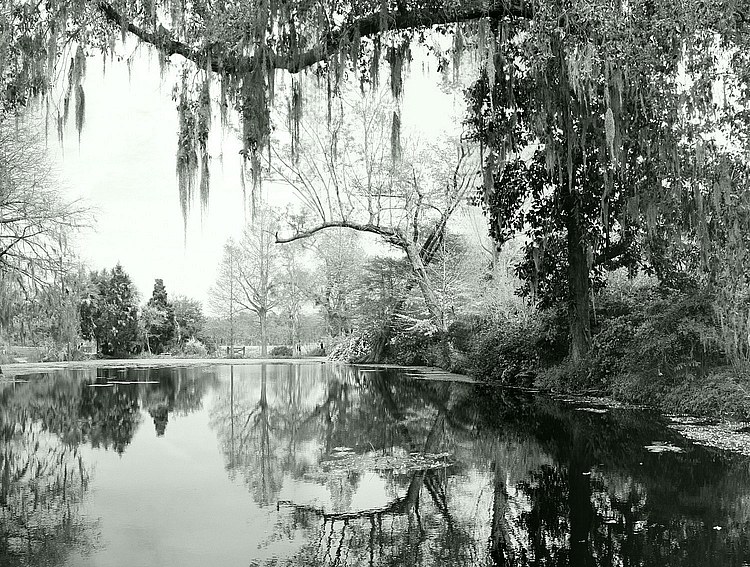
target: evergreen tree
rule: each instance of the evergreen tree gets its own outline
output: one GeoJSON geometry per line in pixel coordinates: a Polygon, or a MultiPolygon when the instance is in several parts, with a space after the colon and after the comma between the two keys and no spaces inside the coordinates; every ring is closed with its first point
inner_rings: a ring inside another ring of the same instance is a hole
{"type": "Polygon", "coordinates": [[[154,286],[153,293],[146,306],[148,315],[147,319],[144,323],[147,341],[147,345],[150,351],[155,354],[159,354],[167,350],[174,338],[175,334],[175,314],[173,305],[168,300],[167,292],[162,279],[156,278],[154,286]]]}
{"type": "Polygon", "coordinates": [[[92,289],[81,305],[81,327],[84,338],[95,340],[101,353],[106,356],[123,357],[133,354],[139,347],[137,292],[129,276],[119,263],[109,273],[106,269],[99,273],[91,273],[92,289]]]}

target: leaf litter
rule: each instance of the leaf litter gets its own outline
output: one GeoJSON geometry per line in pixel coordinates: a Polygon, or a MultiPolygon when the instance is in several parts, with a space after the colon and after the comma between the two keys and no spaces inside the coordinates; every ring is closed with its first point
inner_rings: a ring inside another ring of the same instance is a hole
{"type": "Polygon", "coordinates": [[[696,444],[717,448],[745,455],[750,457],[750,429],[747,422],[716,422],[702,418],[697,418],[681,416],[669,416],[670,422],[669,426],[696,444]]]}

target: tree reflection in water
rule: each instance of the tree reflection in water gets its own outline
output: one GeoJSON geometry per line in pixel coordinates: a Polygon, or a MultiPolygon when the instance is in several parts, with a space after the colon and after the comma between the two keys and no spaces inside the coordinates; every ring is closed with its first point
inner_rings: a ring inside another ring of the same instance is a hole
{"type": "Polygon", "coordinates": [[[260,511],[248,505],[248,519],[264,518],[262,548],[246,559],[254,566],[265,556],[269,565],[479,565],[572,567],[651,566],[741,566],[750,562],[750,461],[746,458],[688,445],[657,418],[632,410],[576,407],[545,397],[482,386],[415,379],[390,371],[313,363],[176,369],[60,373],[50,378],[31,378],[28,384],[0,383],[0,565],[62,565],[73,550],[84,553],[95,545],[98,526],[84,515],[81,506],[92,478],[82,445],[127,455],[137,428],[154,426],[156,436],[169,436],[172,416],[201,411],[205,399],[210,399],[209,414],[229,475],[247,486],[260,511]],[[683,446],[685,452],[652,454],[643,449],[657,440],[683,446]]]}
{"type": "Polygon", "coordinates": [[[169,413],[187,413],[199,408],[206,390],[216,384],[216,377],[196,379],[196,371],[187,369],[130,371],[127,381],[154,382],[141,384],[112,384],[111,381],[123,381],[125,374],[116,370],[88,370],[24,376],[25,382],[0,382],[0,566],[62,565],[73,551],[84,552],[94,547],[98,530],[97,522],[81,514],[80,507],[90,484],[90,467],[79,449],[83,445],[124,453],[141,421],[141,408],[149,409],[155,399],[164,409],[164,418],[169,413]]]}
{"type": "Polygon", "coordinates": [[[643,448],[657,440],[682,443],[659,419],[635,410],[579,411],[553,399],[480,386],[409,379],[394,372],[364,371],[345,366],[262,366],[259,380],[232,377],[225,393],[218,397],[212,415],[230,473],[243,477],[258,504],[277,507],[276,520],[268,545],[286,540],[289,553],[268,561],[275,565],[364,565],[643,566],[741,565],[750,560],[749,519],[750,480],[748,459],[691,447],[682,453],[650,454],[643,448]],[[357,497],[369,491],[375,476],[387,487],[376,506],[356,505],[357,497]],[[419,468],[415,455],[450,454],[450,465],[419,468]],[[325,487],[326,502],[310,500],[316,486],[325,487]],[[286,485],[296,487],[295,498],[284,498],[286,485]],[[395,465],[385,467],[381,458],[392,458],[395,465]]]}
{"type": "Polygon", "coordinates": [[[88,487],[90,474],[78,450],[80,431],[77,421],[78,410],[80,406],[80,391],[78,380],[62,380],[54,382],[43,380],[21,385],[0,383],[0,511],[0,566],[27,565],[52,565],[61,564],[73,548],[87,548],[93,544],[95,524],[78,515],[78,508],[88,487]]]}

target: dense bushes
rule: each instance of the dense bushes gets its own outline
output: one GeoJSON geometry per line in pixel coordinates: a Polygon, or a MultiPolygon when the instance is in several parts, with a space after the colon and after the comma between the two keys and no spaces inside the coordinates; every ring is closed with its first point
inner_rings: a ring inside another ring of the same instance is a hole
{"type": "Polygon", "coordinates": [[[498,381],[507,384],[530,385],[529,380],[540,367],[559,362],[565,356],[566,344],[565,332],[560,320],[560,314],[556,309],[540,313],[528,308],[505,312],[499,312],[492,316],[459,321],[453,324],[449,330],[449,340],[452,347],[454,368],[479,378],[498,381]]]}
{"type": "Polygon", "coordinates": [[[182,348],[181,354],[188,357],[205,358],[208,354],[208,349],[199,339],[191,338],[187,340],[182,348]]]}
{"type": "Polygon", "coordinates": [[[278,346],[274,346],[270,351],[270,356],[276,358],[288,358],[292,357],[293,353],[291,347],[284,345],[280,345],[278,346]]]}
{"type": "Polygon", "coordinates": [[[655,279],[644,277],[633,280],[615,275],[596,295],[592,312],[592,349],[584,360],[574,363],[567,357],[568,330],[564,306],[540,311],[516,305],[511,308],[488,310],[488,315],[460,318],[450,326],[447,334],[400,333],[391,340],[388,361],[401,364],[436,365],[483,379],[518,386],[532,386],[550,390],[608,395],[624,401],[655,406],[668,411],[716,415],[750,416],[750,389],[728,363],[722,347],[714,309],[715,298],[703,288],[693,285],[677,289],[657,284],[655,279]]]}

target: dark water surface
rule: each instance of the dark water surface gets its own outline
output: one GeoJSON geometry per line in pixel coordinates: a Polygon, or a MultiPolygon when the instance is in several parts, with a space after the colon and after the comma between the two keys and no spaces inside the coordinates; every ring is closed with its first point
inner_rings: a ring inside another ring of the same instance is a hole
{"type": "Polygon", "coordinates": [[[388,371],[315,363],[180,368],[75,370],[21,377],[29,382],[0,382],[0,566],[161,566],[348,565],[731,566],[750,565],[750,459],[689,444],[651,414],[633,410],[580,407],[543,397],[477,385],[425,380],[388,371]]]}

